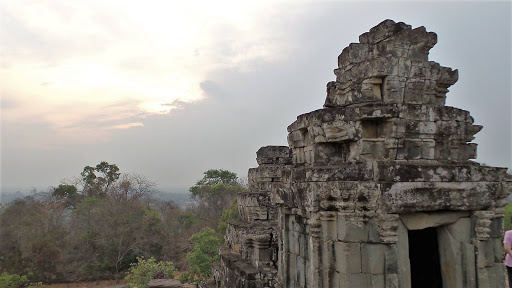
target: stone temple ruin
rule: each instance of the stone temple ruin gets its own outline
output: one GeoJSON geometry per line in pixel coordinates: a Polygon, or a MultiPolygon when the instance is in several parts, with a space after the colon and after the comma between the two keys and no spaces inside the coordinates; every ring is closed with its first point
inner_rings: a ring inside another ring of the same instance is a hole
{"type": "Polygon", "coordinates": [[[249,170],[250,192],[239,194],[238,203],[242,220],[230,224],[225,237],[227,242],[221,249],[221,261],[214,269],[217,287],[375,287],[450,287],[505,287],[504,267],[502,263],[503,207],[511,190],[512,180],[504,168],[484,166],[469,160],[476,158],[476,144],[471,142],[482,127],[474,124],[470,112],[445,105],[447,89],[457,81],[459,72],[428,60],[429,50],[437,43],[437,36],[423,27],[412,29],[410,25],[386,20],[359,37],[359,43],[352,43],[339,55],[336,80],[327,84],[327,97],[323,108],[300,116],[288,128],[288,146],[263,146],[257,153],[258,167],[249,170]]]}

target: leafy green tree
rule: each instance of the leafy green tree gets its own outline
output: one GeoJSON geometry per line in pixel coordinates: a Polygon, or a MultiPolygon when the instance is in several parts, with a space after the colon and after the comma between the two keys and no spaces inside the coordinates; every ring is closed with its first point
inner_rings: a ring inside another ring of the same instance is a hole
{"type": "Polygon", "coordinates": [[[203,178],[197,181],[195,185],[188,190],[192,193],[191,199],[197,203],[197,213],[199,217],[203,222],[205,226],[216,227],[218,224],[222,212],[228,207],[239,192],[244,191],[245,188],[240,184],[236,173],[220,169],[212,169],[205,172],[203,178]]]}
{"type": "Polygon", "coordinates": [[[64,200],[67,206],[71,208],[76,208],[76,206],[81,199],[82,199],[81,195],[77,195],[77,188],[75,185],[61,184],[56,188],[53,188],[52,195],[55,198],[60,200],[64,200]]]}
{"type": "Polygon", "coordinates": [[[187,258],[189,263],[189,271],[185,273],[180,277],[180,281],[185,282],[190,282],[197,281],[198,283],[202,283],[212,277],[212,264],[220,259],[219,254],[219,248],[222,243],[221,236],[215,232],[212,228],[208,227],[193,235],[189,240],[194,244],[193,251],[187,254],[187,258]]]}
{"type": "Polygon", "coordinates": [[[129,270],[129,274],[125,278],[125,279],[130,287],[141,288],[146,287],[150,280],[152,276],[156,273],[163,273],[166,279],[173,279],[177,271],[174,267],[173,262],[156,262],[155,258],[152,257],[146,260],[142,257],[138,257],[137,260],[139,262],[132,264],[129,270]]]}
{"type": "Polygon", "coordinates": [[[190,188],[189,190],[194,196],[203,194],[202,188],[206,186],[210,187],[216,184],[222,184],[227,186],[234,185],[238,184],[237,180],[238,180],[236,173],[227,170],[219,169],[211,169],[204,172],[203,178],[197,181],[195,185],[190,188]]]}
{"type": "Polygon", "coordinates": [[[94,167],[88,166],[84,167],[84,169],[81,174],[84,187],[83,193],[89,197],[99,196],[103,196],[110,187],[110,185],[116,181],[120,176],[119,169],[117,165],[103,161],[94,167]],[[98,172],[99,176],[96,174],[98,172]]]}
{"type": "Polygon", "coordinates": [[[77,189],[75,185],[60,184],[58,187],[53,189],[52,196],[56,197],[57,198],[65,198],[76,195],[77,193],[77,189]]]}
{"type": "Polygon", "coordinates": [[[240,216],[238,209],[237,200],[235,199],[229,207],[225,210],[223,212],[218,225],[217,230],[219,234],[224,235],[226,231],[227,227],[229,223],[237,220],[241,217],[240,216]]]}

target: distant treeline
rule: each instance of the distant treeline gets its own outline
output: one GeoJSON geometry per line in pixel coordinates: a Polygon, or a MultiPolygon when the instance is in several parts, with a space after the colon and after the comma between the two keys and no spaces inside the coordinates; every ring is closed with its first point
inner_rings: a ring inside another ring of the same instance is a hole
{"type": "MultiPolygon", "coordinates": [[[[154,184],[141,175],[120,174],[117,166],[103,162],[94,167],[87,166],[75,183],[62,184],[45,192],[39,192],[0,206],[0,273],[33,275],[31,281],[53,282],[93,280],[122,277],[132,263],[137,262],[137,257],[154,258],[160,261],[172,261],[179,270],[192,270],[194,264],[186,256],[195,250],[198,243],[193,242],[205,228],[211,227],[216,239],[221,242],[227,222],[239,216],[233,201],[237,193],[245,188],[238,180],[236,174],[225,170],[208,170],[202,179],[190,188],[190,193],[176,202],[154,198],[154,184]],[[191,201],[184,210],[183,203],[191,201]]],[[[209,271],[194,271],[187,275],[204,273],[208,276],[209,271]]]]}
{"type": "MultiPolygon", "coordinates": [[[[195,204],[191,197],[191,193],[187,191],[185,192],[168,192],[161,190],[155,189],[152,193],[152,198],[163,202],[168,201],[172,201],[178,206],[184,209],[195,204]]],[[[21,200],[28,196],[34,196],[38,193],[35,188],[30,191],[22,191],[18,190],[15,192],[0,192],[0,203],[8,204],[17,200],[21,200]]],[[[48,190],[54,189],[53,187],[48,190]]]]}

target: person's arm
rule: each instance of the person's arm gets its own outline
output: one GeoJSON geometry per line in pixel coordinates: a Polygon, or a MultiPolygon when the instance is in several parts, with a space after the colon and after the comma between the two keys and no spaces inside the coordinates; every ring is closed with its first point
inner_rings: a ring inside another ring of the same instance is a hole
{"type": "Polygon", "coordinates": [[[511,256],[512,258],[512,245],[508,243],[504,243],[504,248],[505,252],[511,256]]]}

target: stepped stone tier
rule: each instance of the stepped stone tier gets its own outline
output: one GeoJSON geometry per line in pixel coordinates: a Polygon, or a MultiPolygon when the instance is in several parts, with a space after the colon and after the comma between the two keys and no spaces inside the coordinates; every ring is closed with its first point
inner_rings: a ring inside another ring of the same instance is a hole
{"type": "Polygon", "coordinates": [[[386,20],[359,37],[359,43],[352,43],[341,52],[335,72],[336,80],[327,84],[327,97],[323,109],[300,115],[288,128],[288,146],[266,146],[257,151],[258,167],[249,170],[250,191],[237,195],[241,220],[230,224],[225,237],[226,243],[221,249],[221,262],[213,269],[218,287],[310,287],[314,288],[365,287],[381,288],[437,287],[462,288],[505,287],[504,267],[501,262],[504,206],[512,185],[512,177],[502,168],[485,166],[472,161],[476,156],[476,144],[471,142],[480,128],[467,111],[444,105],[448,88],[458,80],[458,71],[428,60],[429,50],[436,44],[437,36],[423,27],[412,29],[410,25],[386,20]]]}

